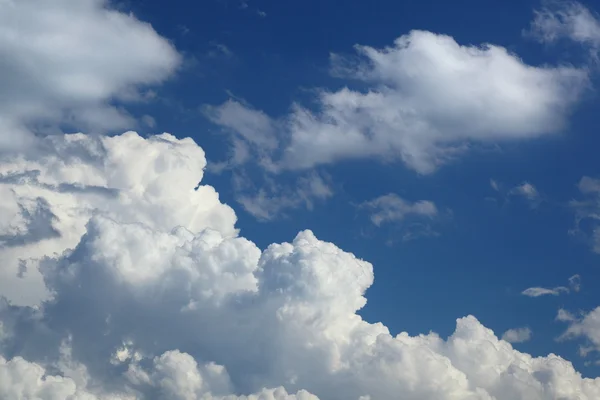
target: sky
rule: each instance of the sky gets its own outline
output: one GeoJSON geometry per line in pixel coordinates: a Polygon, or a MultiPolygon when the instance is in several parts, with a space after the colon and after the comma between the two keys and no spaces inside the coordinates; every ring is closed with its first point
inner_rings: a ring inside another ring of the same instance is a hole
{"type": "Polygon", "coordinates": [[[600,77],[600,6],[591,1],[544,0],[518,1],[345,1],[179,0],[169,7],[159,1],[51,0],[0,0],[0,311],[0,399],[338,400],[433,399],[600,399],[600,228],[600,165],[596,155],[600,77]]]}

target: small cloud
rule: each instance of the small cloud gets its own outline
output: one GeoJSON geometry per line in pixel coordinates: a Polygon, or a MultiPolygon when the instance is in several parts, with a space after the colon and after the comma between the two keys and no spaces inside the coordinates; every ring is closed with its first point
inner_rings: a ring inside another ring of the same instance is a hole
{"type": "Polygon", "coordinates": [[[580,275],[576,274],[569,278],[569,285],[572,291],[573,290],[575,292],[579,292],[581,288],[581,280],[580,275]]]}
{"type": "Polygon", "coordinates": [[[562,293],[568,293],[569,289],[565,287],[556,287],[551,289],[539,287],[532,287],[523,291],[522,294],[529,297],[538,297],[548,295],[558,296],[562,293]]]}
{"type": "Polygon", "coordinates": [[[511,190],[509,194],[515,195],[519,195],[531,201],[535,201],[539,200],[540,196],[539,192],[533,185],[528,182],[524,182],[524,183],[515,187],[511,190]]]}
{"type": "Polygon", "coordinates": [[[177,26],[177,28],[183,37],[187,35],[191,32],[190,28],[185,25],[180,24],[180,25],[177,26]]]}
{"type": "Polygon", "coordinates": [[[581,276],[577,274],[572,276],[568,279],[569,287],[561,286],[556,287],[552,288],[534,287],[529,288],[523,291],[521,294],[530,297],[538,297],[542,296],[549,295],[557,296],[563,293],[568,293],[571,291],[575,292],[579,292],[581,288],[581,276]]]}
{"type": "Polygon", "coordinates": [[[600,20],[598,16],[580,3],[575,1],[556,1],[546,0],[542,9],[535,11],[535,17],[529,30],[525,34],[534,38],[543,43],[554,43],[561,39],[566,39],[583,45],[589,47],[592,58],[597,58],[600,47],[600,20]]]}
{"type": "Polygon", "coordinates": [[[557,321],[566,322],[571,322],[576,320],[576,317],[572,314],[565,310],[561,308],[558,312],[556,318],[557,321]]]}
{"type": "Polygon", "coordinates": [[[221,43],[217,42],[211,42],[210,45],[213,49],[208,52],[208,57],[213,58],[223,57],[226,58],[232,58],[234,57],[234,53],[225,45],[221,43]]]}
{"type": "Polygon", "coordinates": [[[500,189],[499,185],[497,181],[493,179],[490,179],[490,186],[491,186],[493,190],[498,191],[496,192],[500,191],[500,189]]]}
{"type": "Polygon", "coordinates": [[[257,15],[263,18],[265,18],[267,15],[267,13],[261,10],[257,10],[257,15]]]}
{"type": "Polygon", "coordinates": [[[593,252],[600,254],[600,180],[585,176],[582,177],[577,186],[584,198],[577,200],[572,200],[569,204],[575,215],[575,225],[568,233],[577,236],[589,244],[593,252]]]}
{"type": "Polygon", "coordinates": [[[532,336],[532,332],[530,328],[524,327],[526,328],[520,328],[510,329],[505,332],[502,336],[502,340],[506,341],[510,343],[522,343],[530,340],[532,336]]]}
{"type": "Polygon", "coordinates": [[[364,203],[360,206],[368,209],[372,212],[370,218],[373,224],[380,226],[385,223],[403,221],[408,215],[416,216],[420,216],[428,218],[432,218],[439,214],[436,206],[433,202],[426,200],[422,200],[414,202],[407,201],[392,193],[391,193],[364,203]]]}
{"type": "Polygon", "coordinates": [[[156,119],[149,115],[145,115],[141,117],[141,120],[144,125],[150,128],[155,128],[156,126],[156,119]]]}
{"type": "Polygon", "coordinates": [[[323,201],[333,196],[333,190],[328,182],[321,175],[313,173],[297,179],[295,185],[291,186],[280,185],[269,179],[265,179],[267,184],[256,192],[249,194],[251,187],[249,187],[248,180],[239,174],[235,174],[233,180],[234,189],[238,192],[236,199],[239,204],[250,214],[260,221],[268,221],[285,216],[286,211],[303,207],[309,210],[313,209],[315,201],[323,201]]]}

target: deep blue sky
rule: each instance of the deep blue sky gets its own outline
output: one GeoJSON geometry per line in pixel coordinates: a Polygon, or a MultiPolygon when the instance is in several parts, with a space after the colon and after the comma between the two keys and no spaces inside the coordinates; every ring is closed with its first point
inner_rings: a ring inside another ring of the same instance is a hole
{"type": "MultiPolygon", "coordinates": [[[[579,196],[576,184],[582,176],[600,177],[600,164],[597,160],[598,99],[592,93],[578,106],[565,133],[549,138],[500,145],[498,152],[473,152],[431,175],[421,176],[399,163],[386,165],[376,161],[351,161],[318,169],[332,177],[335,196],[311,210],[289,210],[288,217],[260,223],[237,204],[228,174],[207,174],[206,182],[215,186],[224,201],[236,208],[242,234],[264,248],[269,243],[292,239],[300,229],[312,229],[317,236],[375,264],[375,285],[367,292],[368,306],[360,313],[370,322],[383,321],[395,334],[403,330],[415,335],[433,330],[445,336],[454,331],[455,319],[471,313],[499,335],[509,328],[530,326],[535,340],[514,346],[535,356],[555,352],[570,359],[586,376],[599,373],[576,355],[577,342],[556,343],[555,339],[566,327],[554,321],[558,308],[590,310],[600,304],[596,283],[599,277],[598,258],[585,243],[567,234],[575,220],[567,202],[579,196]],[[430,199],[453,214],[438,225],[439,236],[403,242],[399,238],[401,227],[391,225],[376,229],[354,205],[388,193],[395,193],[408,200],[430,199]],[[507,200],[489,187],[491,178],[510,188],[527,181],[535,185],[546,201],[533,209],[519,197],[507,200]],[[566,296],[529,298],[519,293],[530,286],[554,287],[564,285],[573,274],[581,274],[582,292],[566,296]]],[[[245,9],[238,0],[176,0],[166,7],[164,2],[144,0],[123,5],[168,38],[187,56],[186,65],[176,78],[158,90],[160,101],[136,111],[155,116],[158,126],[144,133],[167,131],[180,137],[191,136],[205,149],[209,160],[223,160],[227,152],[227,139],[204,118],[199,108],[205,104],[219,105],[233,93],[274,117],[284,114],[294,100],[309,104],[307,90],[322,87],[334,89],[346,84],[328,73],[329,52],[351,54],[356,43],[381,48],[414,28],[451,35],[461,44],[491,43],[506,47],[531,65],[582,62],[582,49],[544,46],[522,37],[539,2],[526,0],[449,2],[444,0],[301,1],[273,0],[249,0],[245,9]],[[218,51],[219,45],[228,47],[230,55],[218,51]]]]}

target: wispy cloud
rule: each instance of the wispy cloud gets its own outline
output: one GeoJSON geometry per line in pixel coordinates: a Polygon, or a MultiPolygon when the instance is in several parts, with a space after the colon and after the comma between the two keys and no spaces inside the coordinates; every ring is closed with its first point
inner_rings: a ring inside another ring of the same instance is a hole
{"type": "Polygon", "coordinates": [[[524,290],[521,294],[530,297],[537,297],[549,295],[556,296],[565,293],[575,292],[579,292],[581,288],[581,280],[580,275],[577,274],[572,276],[568,279],[569,286],[558,286],[553,288],[533,287],[524,290]]]}
{"type": "Polygon", "coordinates": [[[576,42],[588,47],[593,58],[597,59],[600,48],[600,21],[599,16],[580,3],[575,1],[546,0],[543,7],[535,12],[535,17],[531,25],[530,30],[526,32],[526,35],[533,37],[542,42],[547,43],[554,43],[561,39],[567,39],[571,41],[576,42]]]}

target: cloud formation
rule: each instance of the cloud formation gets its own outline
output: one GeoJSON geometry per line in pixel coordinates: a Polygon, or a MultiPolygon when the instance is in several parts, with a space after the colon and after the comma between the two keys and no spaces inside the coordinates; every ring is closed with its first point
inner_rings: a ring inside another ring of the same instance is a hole
{"type": "Polygon", "coordinates": [[[57,133],[59,126],[96,132],[104,132],[131,128],[136,120],[117,104],[145,100],[144,87],[161,82],[173,74],[180,62],[180,56],[173,46],[149,25],[138,20],[132,15],[110,9],[106,0],[5,0],[0,2],[0,85],[0,152],[12,151],[34,145],[33,133],[57,133]]]}
{"type": "Polygon", "coordinates": [[[288,169],[300,170],[344,160],[371,158],[402,161],[407,167],[426,175],[469,149],[471,143],[486,143],[530,139],[557,132],[564,128],[571,109],[587,86],[588,79],[586,70],[568,67],[537,67],[524,64],[518,57],[504,48],[495,45],[469,46],[459,44],[451,37],[424,31],[413,31],[396,39],[392,46],[381,49],[357,45],[358,58],[352,59],[337,55],[331,56],[335,75],[369,86],[364,92],[346,87],[337,91],[319,90],[314,110],[294,103],[289,114],[279,118],[273,118],[238,101],[230,100],[218,107],[206,107],[206,113],[213,122],[234,133],[234,140],[242,140],[255,151],[262,166],[272,171],[288,169]]]}
{"type": "Polygon", "coordinates": [[[534,287],[529,288],[524,290],[521,294],[530,297],[538,297],[542,296],[549,295],[557,296],[564,293],[579,292],[581,287],[581,280],[580,275],[576,274],[569,278],[569,286],[560,286],[552,288],[534,287]]]}
{"type": "Polygon", "coordinates": [[[535,17],[530,29],[529,34],[541,41],[547,43],[554,43],[561,39],[567,39],[589,47],[592,57],[597,59],[600,48],[600,19],[598,15],[590,10],[580,3],[575,1],[568,1],[546,0],[543,7],[535,12],[535,17]]]}
{"type": "Polygon", "coordinates": [[[507,330],[502,336],[502,340],[506,341],[510,343],[522,343],[530,340],[532,336],[532,332],[530,328],[524,327],[526,328],[516,328],[507,330]]]}
{"type": "MultiPolygon", "coordinates": [[[[98,138],[82,135],[62,135],[44,139],[50,154],[34,161],[17,155],[1,170],[19,170],[4,180],[18,195],[2,198],[4,207],[17,209],[22,197],[42,198],[52,214],[61,239],[51,238],[47,247],[40,242],[12,246],[15,257],[27,259],[28,271],[38,270],[45,288],[40,307],[31,308],[0,301],[0,318],[2,322],[0,380],[3,393],[37,396],[45,400],[62,396],[90,399],[142,399],[157,398],[188,399],[315,399],[402,398],[410,400],[441,399],[594,399],[600,395],[600,381],[582,378],[568,361],[554,355],[536,358],[517,351],[471,316],[458,319],[455,332],[446,340],[433,333],[413,337],[404,332],[394,337],[383,324],[369,324],[356,313],[366,304],[365,292],[374,280],[372,265],[304,230],[290,243],[273,244],[263,250],[237,234],[232,209],[220,203],[213,189],[197,185],[205,162],[203,151],[189,139],[178,139],[166,134],[144,139],[132,132],[111,138],[98,138]]],[[[36,224],[10,225],[25,237],[36,224]]]]}

